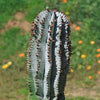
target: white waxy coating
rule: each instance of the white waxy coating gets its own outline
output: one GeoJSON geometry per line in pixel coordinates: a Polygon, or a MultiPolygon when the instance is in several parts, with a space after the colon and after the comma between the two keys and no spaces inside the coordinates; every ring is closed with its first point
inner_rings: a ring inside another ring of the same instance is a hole
{"type": "MultiPolygon", "coordinates": [[[[48,36],[47,41],[45,55],[45,73],[44,77],[45,75],[44,80],[44,100],[50,100],[47,98],[48,88],[49,90],[48,85],[47,79],[50,69],[51,71],[51,65],[49,61],[48,60],[48,53],[49,51],[48,50],[49,46],[48,45],[51,41],[48,39],[51,38],[50,33],[51,32],[48,32],[48,36]]],[[[49,25],[53,24],[51,22],[53,22],[54,18],[54,11],[51,17],[51,18],[49,25]]],[[[50,31],[50,26],[49,29],[48,31],[50,31]]]]}

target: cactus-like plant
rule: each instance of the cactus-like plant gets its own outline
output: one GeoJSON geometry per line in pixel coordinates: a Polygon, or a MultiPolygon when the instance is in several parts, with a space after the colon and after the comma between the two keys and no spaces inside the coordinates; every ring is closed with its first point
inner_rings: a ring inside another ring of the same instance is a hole
{"type": "Polygon", "coordinates": [[[70,47],[71,41],[70,43],[69,36],[70,30],[68,20],[67,20],[65,15],[62,13],[55,10],[45,10],[41,12],[40,12],[34,20],[32,29],[31,30],[31,36],[30,45],[28,49],[27,60],[27,68],[29,75],[29,84],[30,90],[31,92],[35,91],[36,96],[37,96],[38,100],[65,100],[64,93],[64,89],[66,81],[66,76],[68,72],[69,67],[69,63],[71,52],[71,45],[70,47]],[[35,87],[35,90],[34,89],[35,87]]]}

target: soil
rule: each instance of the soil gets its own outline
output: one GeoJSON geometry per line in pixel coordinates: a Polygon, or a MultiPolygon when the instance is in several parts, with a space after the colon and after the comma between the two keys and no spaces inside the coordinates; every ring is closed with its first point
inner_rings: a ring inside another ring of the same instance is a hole
{"type": "Polygon", "coordinates": [[[24,14],[20,12],[18,12],[14,15],[14,19],[15,18],[18,20],[24,19],[24,14]]]}
{"type": "Polygon", "coordinates": [[[8,22],[4,25],[4,29],[1,29],[0,32],[3,33],[11,28],[16,27],[18,27],[24,31],[23,34],[27,34],[29,31],[30,33],[31,25],[26,19],[25,21],[25,17],[23,13],[19,12],[17,12],[14,16],[14,20],[8,20],[8,22]]]}

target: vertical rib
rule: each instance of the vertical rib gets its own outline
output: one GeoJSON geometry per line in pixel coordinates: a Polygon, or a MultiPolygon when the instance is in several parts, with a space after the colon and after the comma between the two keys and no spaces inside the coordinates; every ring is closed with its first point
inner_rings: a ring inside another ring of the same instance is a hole
{"type": "Polygon", "coordinates": [[[46,46],[45,57],[45,68],[44,81],[44,100],[49,100],[50,98],[50,83],[51,69],[52,64],[51,59],[51,46],[52,38],[51,31],[51,27],[49,26],[51,26],[54,19],[54,13],[53,12],[49,13],[49,15],[50,21],[49,19],[49,23],[48,27],[49,25],[48,30],[48,34],[46,46]]]}
{"type": "Polygon", "coordinates": [[[60,13],[56,12],[57,18],[58,16],[57,21],[57,25],[56,38],[56,42],[55,47],[56,45],[55,52],[55,60],[57,69],[56,78],[55,76],[54,86],[55,98],[52,100],[57,100],[59,92],[59,86],[58,88],[60,74],[61,66],[61,59],[59,51],[60,53],[60,39],[61,29],[58,27],[61,27],[61,17],[60,13]]]}

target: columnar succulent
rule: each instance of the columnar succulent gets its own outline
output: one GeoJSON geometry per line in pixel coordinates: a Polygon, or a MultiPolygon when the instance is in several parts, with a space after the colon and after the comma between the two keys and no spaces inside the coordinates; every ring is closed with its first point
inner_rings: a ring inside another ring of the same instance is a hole
{"type": "Polygon", "coordinates": [[[29,82],[30,92],[35,91],[36,96],[37,96],[38,100],[65,100],[64,93],[64,89],[66,81],[66,76],[68,72],[69,67],[69,63],[71,52],[71,47],[70,45],[71,43],[69,39],[69,34],[70,32],[68,20],[67,20],[65,15],[62,13],[55,10],[45,10],[41,12],[40,12],[34,20],[32,29],[31,30],[31,36],[30,45],[28,49],[27,60],[27,68],[29,75],[29,82]],[[35,87],[35,90],[34,89],[35,87]]]}

